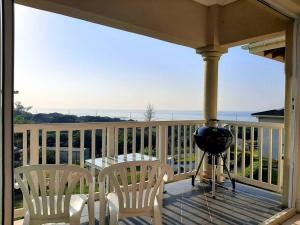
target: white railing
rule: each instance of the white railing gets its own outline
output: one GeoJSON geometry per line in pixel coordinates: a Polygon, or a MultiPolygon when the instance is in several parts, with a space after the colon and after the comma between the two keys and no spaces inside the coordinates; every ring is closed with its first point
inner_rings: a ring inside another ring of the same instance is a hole
{"type": "Polygon", "coordinates": [[[280,123],[262,123],[225,121],[221,121],[221,125],[225,126],[233,132],[235,142],[231,149],[227,149],[227,156],[229,155],[232,157],[227,157],[227,167],[232,164],[233,170],[230,171],[238,181],[252,185],[277,192],[282,192],[283,172],[284,142],[283,144],[284,134],[284,125],[280,123]],[[238,165],[239,161],[241,165],[238,165]]]}
{"type": "MultiPolygon", "coordinates": [[[[76,164],[85,168],[85,160],[108,156],[115,156],[119,154],[139,153],[157,158],[164,162],[168,162],[174,170],[176,180],[183,179],[194,174],[202,153],[195,145],[192,134],[199,127],[203,126],[204,121],[198,120],[196,121],[168,121],[89,123],[63,124],[16,124],[14,130],[16,139],[15,144],[15,155],[19,153],[19,162],[17,161],[15,166],[31,164],[61,163],[76,164]]],[[[226,121],[220,121],[220,125],[230,129],[234,136],[234,145],[227,150],[227,159],[225,163],[238,181],[277,192],[281,192],[282,186],[282,174],[283,162],[282,158],[283,146],[283,124],[242,122],[226,121]],[[277,151],[276,157],[273,153],[277,151]]],[[[15,211],[15,217],[22,216],[23,210],[19,209],[15,211]]],[[[80,192],[84,191],[84,184],[80,182],[80,192]]]]}

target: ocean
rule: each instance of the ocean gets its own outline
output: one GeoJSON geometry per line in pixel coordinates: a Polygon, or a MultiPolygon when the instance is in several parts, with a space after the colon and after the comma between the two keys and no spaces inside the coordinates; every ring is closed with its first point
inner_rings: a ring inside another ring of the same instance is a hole
{"type": "MultiPolygon", "coordinates": [[[[81,109],[41,109],[37,110],[33,110],[33,113],[47,113],[56,112],[66,114],[71,114],[81,116],[89,115],[92,116],[102,116],[115,117],[120,118],[126,120],[133,119],[131,120],[144,121],[145,119],[144,114],[145,110],[115,110],[81,109]]],[[[199,111],[192,111],[186,110],[188,111],[178,110],[155,110],[154,119],[152,120],[158,121],[181,120],[199,120],[203,119],[203,112],[199,111]]],[[[222,120],[245,121],[253,122],[257,122],[257,119],[250,114],[253,112],[245,112],[237,111],[239,112],[229,111],[220,111],[218,114],[218,119],[222,120]]]]}

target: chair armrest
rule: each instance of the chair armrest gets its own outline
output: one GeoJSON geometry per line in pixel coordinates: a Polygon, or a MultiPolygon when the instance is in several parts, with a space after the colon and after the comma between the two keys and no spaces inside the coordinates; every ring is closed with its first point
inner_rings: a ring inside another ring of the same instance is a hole
{"type": "Polygon", "coordinates": [[[163,178],[164,182],[171,181],[173,180],[174,176],[174,172],[172,168],[167,164],[164,165],[164,166],[166,170],[166,173],[163,178]]]}
{"type": "Polygon", "coordinates": [[[20,189],[20,186],[18,182],[14,182],[14,188],[16,189],[20,189]]]}
{"type": "Polygon", "coordinates": [[[166,173],[163,177],[163,181],[166,183],[168,180],[168,175],[166,173]]]}

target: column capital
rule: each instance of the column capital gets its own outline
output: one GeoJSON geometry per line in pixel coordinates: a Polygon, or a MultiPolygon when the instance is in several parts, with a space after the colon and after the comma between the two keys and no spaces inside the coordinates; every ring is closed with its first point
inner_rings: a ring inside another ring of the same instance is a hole
{"type": "Polygon", "coordinates": [[[227,53],[227,48],[226,48],[219,46],[212,45],[210,46],[204,46],[206,47],[196,49],[196,53],[199,54],[201,54],[205,61],[208,58],[215,58],[219,59],[220,58],[222,54],[227,53]]]}

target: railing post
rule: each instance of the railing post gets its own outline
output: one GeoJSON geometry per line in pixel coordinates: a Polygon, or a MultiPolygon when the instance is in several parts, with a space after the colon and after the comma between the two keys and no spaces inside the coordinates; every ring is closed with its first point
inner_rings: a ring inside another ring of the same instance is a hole
{"type": "Polygon", "coordinates": [[[107,156],[112,157],[116,156],[115,155],[115,131],[114,127],[111,127],[107,128],[107,156]]]}
{"type": "Polygon", "coordinates": [[[30,164],[33,165],[39,164],[39,129],[37,128],[32,128],[30,131],[30,164]]]}
{"type": "MultiPolygon", "coordinates": [[[[168,126],[164,125],[159,125],[158,134],[158,139],[159,137],[158,144],[158,155],[159,159],[162,164],[167,162],[168,144],[168,126]]],[[[159,198],[158,200],[160,205],[162,206],[163,202],[163,195],[164,187],[159,190],[159,198]]]]}

